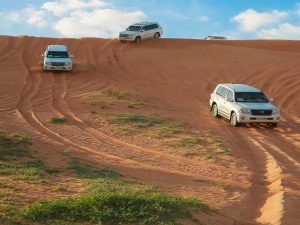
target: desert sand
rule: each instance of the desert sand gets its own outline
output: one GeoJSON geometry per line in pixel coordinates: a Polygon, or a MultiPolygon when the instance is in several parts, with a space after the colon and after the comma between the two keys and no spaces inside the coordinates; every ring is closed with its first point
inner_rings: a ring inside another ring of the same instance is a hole
{"type": "Polygon", "coordinates": [[[24,36],[20,37],[0,36],[0,127],[25,133],[37,143],[49,143],[39,150],[44,158],[54,165],[61,162],[52,155],[52,144],[74,148],[82,158],[115,168],[123,174],[142,182],[157,184],[161,191],[172,194],[190,196],[204,200],[219,210],[218,215],[195,215],[210,225],[226,224],[247,225],[263,224],[274,225],[300,225],[300,101],[300,41],[214,41],[167,39],[145,41],[140,44],[121,43],[114,39],[99,39],[93,38],[71,39],[42,38],[24,36]],[[152,146],[126,137],[122,138],[112,134],[101,123],[94,124],[86,114],[84,105],[80,104],[78,99],[90,93],[101,91],[109,87],[117,87],[130,92],[149,103],[160,113],[169,115],[187,124],[195,131],[212,131],[224,138],[232,150],[233,159],[227,163],[183,157],[163,150],[158,151],[152,146]],[[261,124],[247,125],[237,128],[231,127],[226,119],[214,119],[210,114],[208,101],[211,93],[218,83],[245,83],[260,88],[270,97],[274,98],[274,102],[280,109],[282,120],[277,129],[271,129],[261,124]],[[75,55],[73,72],[63,73],[43,72],[41,68],[41,56],[48,44],[67,44],[71,53],[75,55]],[[221,190],[194,182],[195,177],[210,181],[230,185],[229,191],[221,190]],[[54,126],[47,122],[53,115],[65,117],[68,122],[66,126],[54,126]]]}

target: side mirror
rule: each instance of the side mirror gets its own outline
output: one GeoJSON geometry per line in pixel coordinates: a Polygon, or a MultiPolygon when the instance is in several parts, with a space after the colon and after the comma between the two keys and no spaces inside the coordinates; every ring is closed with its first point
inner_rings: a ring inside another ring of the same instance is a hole
{"type": "Polygon", "coordinates": [[[74,58],[74,55],[70,55],[70,58],[74,58]]]}
{"type": "Polygon", "coordinates": [[[141,32],[145,32],[145,29],[142,29],[141,32]]]}
{"type": "Polygon", "coordinates": [[[272,102],[275,100],[273,98],[269,98],[269,101],[272,102]]]}
{"type": "Polygon", "coordinates": [[[40,56],[45,57],[45,55],[43,54],[40,56]]]}

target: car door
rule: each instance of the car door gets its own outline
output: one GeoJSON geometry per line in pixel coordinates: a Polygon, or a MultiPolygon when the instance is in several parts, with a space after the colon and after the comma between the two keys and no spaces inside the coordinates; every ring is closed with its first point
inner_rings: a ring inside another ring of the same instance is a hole
{"type": "Polygon", "coordinates": [[[151,25],[149,32],[149,38],[153,38],[155,33],[158,31],[158,25],[156,24],[152,24],[154,25],[151,25]]]}
{"type": "Polygon", "coordinates": [[[224,113],[228,119],[229,118],[230,118],[231,113],[233,106],[232,106],[234,99],[234,94],[232,90],[228,90],[227,95],[225,97],[225,101],[223,105],[224,113]]]}
{"type": "Polygon", "coordinates": [[[220,96],[218,105],[219,113],[223,116],[227,118],[228,118],[228,113],[226,111],[226,106],[227,102],[226,98],[229,91],[227,88],[223,87],[223,88],[220,92],[220,96]]]}
{"type": "Polygon", "coordinates": [[[144,26],[141,31],[142,31],[142,38],[143,40],[148,39],[149,39],[149,29],[150,29],[149,25],[145,26],[144,26]]]}

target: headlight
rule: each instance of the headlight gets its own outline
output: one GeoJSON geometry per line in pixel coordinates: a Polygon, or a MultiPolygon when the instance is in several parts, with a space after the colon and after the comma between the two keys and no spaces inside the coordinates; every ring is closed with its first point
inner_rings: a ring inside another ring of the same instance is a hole
{"type": "Polygon", "coordinates": [[[67,66],[71,65],[71,62],[67,62],[66,65],[69,65],[67,66]]]}
{"type": "Polygon", "coordinates": [[[272,112],[273,115],[279,114],[279,110],[278,109],[274,109],[272,112]]]}
{"type": "Polygon", "coordinates": [[[45,62],[46,65],[51,65],[51,62],[45,62]]]}
{"type": "Polygon", "coordinates": [[[251,114],[251,110],[246,108],[240,108],[239,111],[240,112],[243,114],[251,114]]]}

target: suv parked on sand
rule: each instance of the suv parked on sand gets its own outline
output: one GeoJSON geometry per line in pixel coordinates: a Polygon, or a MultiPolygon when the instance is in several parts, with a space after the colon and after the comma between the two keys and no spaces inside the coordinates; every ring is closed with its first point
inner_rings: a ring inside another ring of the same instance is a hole
{"type": "Polygon", "coordinates": [[[124,31],[119,33],[119,40],[122,42],[127,41],[131,41],[140,42],[143,40],[154,38],[160,38],[163,34],[163,30],[159,23],[155,22],[143,22],[141,23],[137,23],[130,26],[124,31]]]}
{"type": "Polygon", "coordinates": [[[69,53],[67,46],[63,45],[49,45],[46,50],[44,54],[41,56],[44,58],[43,67],[44,70],[56,70],[71,71],[72,69],[72,60],[73,56],[69,53]]]}
{"type": "Polygon", "coordinates": [[[207,40],[227,40],[227,38],[222,36],[208,36],[203,39],[207,40]]]}
{"type": "Polygon", "coordinates": [[[242,84],[219,84],[211,95],[210,104],[212,115],[216,117],[222,116],[230,120],[232,126],[237,126],[241,123],[267,123],[271,127],[276,127],[280,119],[279,109],[271,103],[273,99],[268,99],[263,92],[256,88],[248,85],[242,84]]]}

